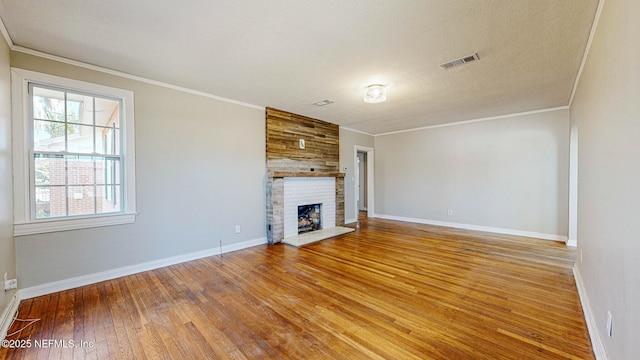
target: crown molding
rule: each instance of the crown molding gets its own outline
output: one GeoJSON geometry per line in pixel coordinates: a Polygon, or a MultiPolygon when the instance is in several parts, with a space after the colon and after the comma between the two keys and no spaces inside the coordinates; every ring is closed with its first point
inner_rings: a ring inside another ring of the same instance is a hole
{"type": "Polygon", "coordinates": [[[561,106],[559,107],[549,108],[509,114],[475,119],[466,120],[448,123],[440,124],[409,129],[389,132],[374,135],[375,137],[380,136],[392,135],[402,133],[418,131],[437,128],[444,127],[462,125],[480,122],[503,119],[513,117],[529,115],[543,113],[556,111],[565,110],[569,109],[569,106],[561,106]]]}
{"type": "Polygon", "coordinates": [[[1,18],[0,19],[0,31],[5,40],[12,51],[19,52],[51,60],[83,68],[133,80],[174,90],[199,96],[246,107],[264,111],[265,107],[247,103],[215,95],[208,93],[163,82],[110,69],[95,65],[50,54],[40,51],[20,46],[14,44],[1,18]]]}
{"type": "Polygon", "coordinates": [[[376,135],[367,132],[350,128],[342,126],[339,126],[339,128],[344,130],[358,133],[370,136],[374,136],[376,135]]]}
{"type": "Polygon", "coordinates": [[[576,77],[572,90],[569,101],[568,106],[570,108],[573,102],[581,76],[587,60],[595,34],[603,8],[605,0],[600,0],[598,5],[590,33],[580,66],[578,71],[576,77]]]}
{"type": "Polygon", "coordinates": [[[1,17],[0,20],[0,31],[2,34],[9,47],[9,48],[13,50],[14,46],[15,46],[6,28],[2,19],[1,17]]]}
{"type": "Polygon", "coordinates": [[[174,90],[208,98],[237,105],[264,111],[265,107],[247,103],[219,96],[208,93],[163,82],[107,68],[74,60],[19,46],[14,45],[12,49],[14,51],[47,59],[99,72],[149,84],[174,90]]]}

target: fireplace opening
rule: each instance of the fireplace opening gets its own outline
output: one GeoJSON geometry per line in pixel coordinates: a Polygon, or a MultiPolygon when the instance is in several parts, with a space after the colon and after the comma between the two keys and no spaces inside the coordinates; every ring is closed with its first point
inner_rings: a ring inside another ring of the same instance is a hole
{"type": "Polygon", "coordinates": [[[321,216],[321,204],[310,204],[306,205],[298,206],[298,234],[309,232],[322,229],[321,216]]]}

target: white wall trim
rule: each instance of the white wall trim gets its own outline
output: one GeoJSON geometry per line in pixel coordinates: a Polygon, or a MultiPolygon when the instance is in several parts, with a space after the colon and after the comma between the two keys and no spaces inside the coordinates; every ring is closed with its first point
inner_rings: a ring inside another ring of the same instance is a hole
{"type": "Polygon", "coordinates": [[[341,126],[339,128],[344,130],[349,131],[366,135],[371,136],[376,136],[372,134],[364,131],[353,129],[341,126]]]}
{"type": "Polygon", "coordinates": [[[345,224],[349,224],[357,222],[357,219],[345,219],[345,224]]]}
{"type": "Polygon", "coordinates": [[[91,274],[53,282],[22,289],[18,290],[20,299],[27,299],[83,286],[138,273],[207,257],[235,251],[259,245],[267,244],[267,238],[260,238],[242,242],[226,245],[221,249],[217,247],[201,251],[161,259],[91,274]]]}
{"type": "Polygon", "coordinates": [[[448,123],[427,126],[404,130],[395,131],[372,135],[375,137],[381,136],[392,135],[402,133],[418,131],[436,128],[469,124],[473,123],[480,122],[503,119],[513,117],[530,115],[556,111],[565,110],[569,109],[569,106],[561,106],[559,107],[549,108],[516,113],[502,115],[489,117],[466,120],[448,123]]]}
{"type": "Polygon", "coordinates": [[[200,91],[179,86],[130,74],[123,72],[106,68],[100,66],[89,64],[83,62],[62,57],[31,49],[20,46],[11,45],[10,46],[11,50],[51,60],[87,69],[137,81],[178,91],[217,100],[220,101],[264,111],[265,107],[247,103],[215,95],[200,91]]]}
{"type": "Polygon", "coordinates": [[[468,224],[457,223],[422,219],[380,214],[376,214],[375,217],[384,219],[409,222],[416,223],[439,226],[456,228],[470,230],[487,232],[510,235],[528,237],[546,240],[565,242],[567,241],[567,237],[562,235],[550,234],[527,231],[492,227],[468,224]]]}
{"type": "Polygon", "coordinates": [[[569,107],[571,107],[583,70],[585,66],[596,31],[605,1],[606,0],[600,0],[598,5],[590,33],[587,42],[581,63],[577,73],[568,104],[569,107]]]}
{"type": "Polygon", "coordinates": [[[360,145],[354,145],[354,154],[353,152],[354,165],[354,215],[357,220],[359,212],[357,201],[359,194],[358,183],[359,185],[359,179],[355,179],[356,174],[356,170],[358,166],[357,157],[358,152],[365,152],[367,156],[367,217],[374,217],[375,211],[375,159],[374,148],[360,145]]]}
{"type": "Polygon", "coordinates": [[[18,310],[20,299],[18,293],[16,292],[10,301],[5,308],[0,319],[0,340],[4,340],[7,334],[8,330],[12,323],[15,315],[18,310]]]}
{"type": "Polygon", "coordinates": [[[70,218],[34,221],[14,224],[14,236],[20,236],[71,230],[118,225],[134,223],[137,213],[131,213],[127,214],[118,214],[102,216],[91,216],[75,218],[70,218]]]}
{"type": "Polygon", "coordinates": [[[0,31],[5,40],[8,45],[10,49],[13,49],[15,46],[1,18],[0,19],[0,31]]]}
{"type": "Polygon", "coordinates": [[[597,328],[597,326],[587,293],[585,285],[578,267],[574,264],[573,271],[575,281],[582,307],[586,323],[590,337],[595,357],[598,360],[609,360],[605,348],[597,328]]]}
{"type": "Polygon", "coordinates": [[[577,239],[569,239],[566,241],[566,245],[570,247],[577,247],[577,239]]]}

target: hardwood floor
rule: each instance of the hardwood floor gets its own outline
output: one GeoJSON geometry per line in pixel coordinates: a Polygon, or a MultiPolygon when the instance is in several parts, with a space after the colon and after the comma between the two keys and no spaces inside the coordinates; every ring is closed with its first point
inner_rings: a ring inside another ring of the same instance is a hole
{"type": "MultiPolygon", "coordinates": [[[[594,359],[572,273],[575,252],[556,242],[365,218],[355,232],[299,248],[286,245],[261,246],[172,266],[24,301],[20,305],[18,317],[42,319],[8,339],[30,341],[31,348],[0,349],[0,358],[15,359],[321,359],[329,358],[342,359],[594,359]]],[[[26,324],[15,322],[9,333],[26,324]]]]}

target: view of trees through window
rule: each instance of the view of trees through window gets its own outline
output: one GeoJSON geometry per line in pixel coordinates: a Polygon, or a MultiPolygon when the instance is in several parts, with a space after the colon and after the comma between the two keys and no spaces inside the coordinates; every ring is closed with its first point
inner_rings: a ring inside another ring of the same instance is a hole
{"type": "Polygon", "coordinates": [[[100,214],[121,211],[121,170],[122,160],[121,155],[120,100],[39,85],[30,84],[33,144],[33,199],[36,218],[44,218],[100,214]]]}

